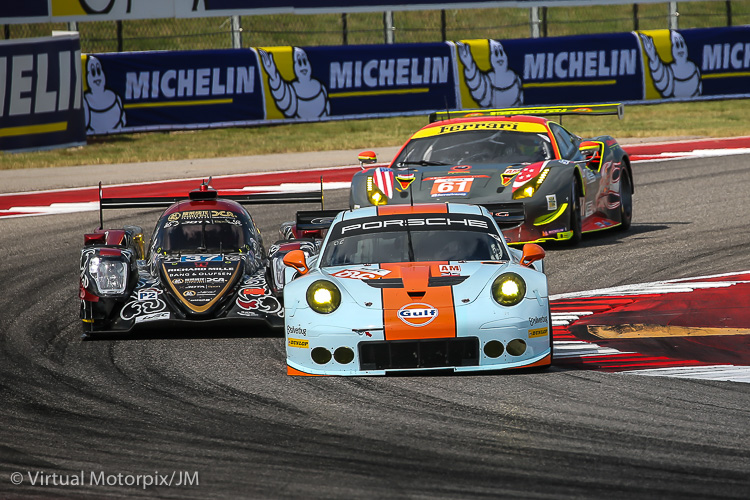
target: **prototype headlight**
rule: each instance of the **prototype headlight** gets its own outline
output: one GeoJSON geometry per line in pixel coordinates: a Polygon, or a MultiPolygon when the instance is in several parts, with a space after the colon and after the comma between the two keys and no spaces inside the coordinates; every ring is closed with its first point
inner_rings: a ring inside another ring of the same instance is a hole
{"type": "Polygon", "coordinates": [[[125,262],[119,260],[109,259],[103,259],[99,257],[93,257],[89,263],[88,271],[90,275],[95,281],[99,294],[103,296],[114,295],[120,295],[125,292],[127,285],[128,270],[125,262]]]}
{"type": "Polygon", "coordinates": [[[504,306],[512,306],[521,302],[525,296],[526,290],[526,285],[522,277],[514,273],[506,273],[497,277],[492,284],[492,296],[497,303],[504,306]]]}
{"type": "Polygon", "coordinates": [[[388,200],[387,196],[380,191],[377,186],[375,186],[372,176],[367,177],[366,186],[367,200],[373,205],[378,206],[387,204],[388,200]]]}
{"type": "Polygon", "coordinates": [[[515,199],[530,198],[537,192],[539,188],[546,178],[549,172],[550,168],[545,168],[534,178],[530,180],[521,188],[515,191],[512,196],[514,200],[515,199]]]}
{"type": "Polygon", "coordinates": [[[337,309],[341,302],[341,292],[335,284],[326,280],[318,280],[310,285],[306,293],[307,304],[315,311],[321,314],[327,314],[331,313],[337,309]]]}

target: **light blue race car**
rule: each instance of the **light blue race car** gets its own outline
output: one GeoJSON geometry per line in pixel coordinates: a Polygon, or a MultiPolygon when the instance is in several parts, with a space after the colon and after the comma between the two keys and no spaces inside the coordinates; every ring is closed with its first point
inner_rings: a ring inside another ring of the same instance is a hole
{"type": "Polygon", "coordinates": [[[485,208],[473,205],[443,203],[370,207],[341,212],[333,219],[318,254],[311,256],[300,250],[292,250],[283,257],[288,279],[284,287],[285,331],[288,373],[292,375],[385,375],[390,373],[445,370],[462,372],[550,366],[552,358],[552,341],[547,278],[543,271],[544,250],[536,244],[526,244],[522,250],[510,249],[491,215],[485,208]]]}

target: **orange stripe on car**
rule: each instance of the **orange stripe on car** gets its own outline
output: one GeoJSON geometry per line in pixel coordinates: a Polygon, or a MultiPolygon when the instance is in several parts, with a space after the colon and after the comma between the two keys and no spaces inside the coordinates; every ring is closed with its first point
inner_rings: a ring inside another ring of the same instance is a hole
{"type": "Polygon", "coordinates": [[[440,264],[447,264],[447,262],[422,262],[412,263],[381,264],[381,268],[390,270],[389,278],[402,278],[404,288],[382,288],[382,292],[385,340],[408,340],[456,337],[456,324],[452,286],[429,287],[428,283],[434,269],[438,269],[440,264]]]}
{"type": "Polygon", "coordinates": [[[447,204],[443,203],[432,203],[428,204],[421,204],[417,206],[405,205],[391,205],[379,206],[377,209],[378,216],[391,215],[421,214],[428,213],[439,213],[443,214],[448,212],[447,204]]]}
{"type": "Polygon", "coordinates": [[[328,375],[316,374],[310,374],[296,369],[288,365],[287,366],[287,375],[298,376],[326,376],[328,375]]]}

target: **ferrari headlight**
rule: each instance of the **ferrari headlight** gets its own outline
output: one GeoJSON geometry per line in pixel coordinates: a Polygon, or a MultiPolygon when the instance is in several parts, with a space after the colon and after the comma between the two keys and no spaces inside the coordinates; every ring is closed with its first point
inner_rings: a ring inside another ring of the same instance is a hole
{"type": "Polygon", "coordinates": [[[492,296],[497,303],[504,306],[512,306],[521,302],[525,296],[526,290],[526,285],[523,279],[520,275],[513,273],[505,273],[496,278],[492,285],[492,296]]]}
{"type": "Polygon", "coordinates": [[[376,206],[385,205],[387,204],[388,200],[387,196],[384,195],[377,186],[375,186],[372,176],[367,177],[366,185],[367,197],[371,204],[376,206]]]}
{"type": "Polygon", "coordinates": [[[321,314],[328,314],[336,310],[339,306],[341,302],[341,292],[335,284],[326,280],[317,280],[308,287],[306,294],[307,304],[315,311],[321,314]]]}
{"type": "Polygon", "coordinates": [[[515,191],[512,196],[514,200],[515,199],[530,198],[537,192],[539,188],[546,178],[549,172],[550,168],[545,168],[534,178],[530,180],[521,188],[515,191]]]}
{"type": "Polygon", "coordinates": [[[94,278],[99,294],[103,296],[112,295],[119,295],[124,293],[127,285],[127,277],[128,275],[126,263],[120,260],[104,259],[97,257],[93,257],[89,263],[88,271],[92,278],[94,278]]]}

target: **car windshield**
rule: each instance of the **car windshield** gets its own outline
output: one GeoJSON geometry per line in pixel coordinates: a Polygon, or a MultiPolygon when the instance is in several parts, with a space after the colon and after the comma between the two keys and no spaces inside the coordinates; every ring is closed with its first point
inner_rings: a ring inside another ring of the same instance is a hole
{"type": "Polygon", "coordinates": [[[236,252],[248,245],[249,237],[248,232],[239,214],[233,212],[212,210],[210,211],[192,211],[178,212],[162,219],[161,227],[157,235],[156,248],[158,252],[170,254],[185,253],[203,253],[236,252]]]}
{"type": "MultiPolygon", "coordinates": [[[[321,267],[355,264],[444,261],[509,260],[499,234],[485,230],[423,227],[402,227],[392,231],[376,231],[368,230],[368,221],[357,225],[366,227],[362,230],[355,229],[341,234],[341,227],[332,233],[321,258],[321,267]]],[[[440,219],[428,217],[427,221],[440,219]]]]}
{"type": "Polygon", "coordinates": [[[546,134],[503,130],[472,130],[412,139],[401,152],[393,164],[397,167],[418,164],[445,164],[456,165],[460,164],[503,163],[530,163],[552,159],[553,155],[550,140],[546,134]]]}

